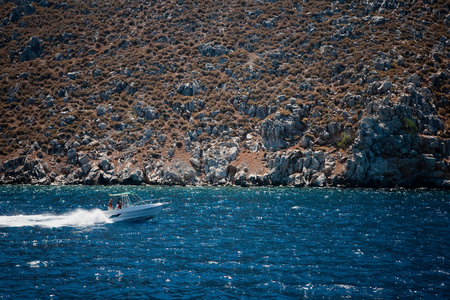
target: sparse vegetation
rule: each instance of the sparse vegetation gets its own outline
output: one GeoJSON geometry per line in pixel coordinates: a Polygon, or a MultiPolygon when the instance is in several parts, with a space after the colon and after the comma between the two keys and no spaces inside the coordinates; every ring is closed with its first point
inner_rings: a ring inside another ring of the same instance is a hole
{"type": "Polygon", "coordinates": [[[353,139],[352,138],[348,133],[344,132],[342,132],[341,135],[341,139],[338,143],[338,147],[341,148],[347,148],[351,143],[353,139]]]}
{"type": "MultiPolygon", "coordinates": [[[[30,2],[37,9],[34,14],[22,16],[20,21],[8,20],[15,3],[8,2],[3,5],[3,25],[0,34],[0,108],[2,115],[0,130],[0,156],[12,155],[20,149],[28,149],[36,140],[49,142],[62,134],[92,139],[109,138],[104,144],[112,149],[123,144],[124,136],[132,135],[125,142],[139,145],[160,144],[156,131],[172,139],[180,138],[195,130],[200,131],[191,138],[200,141],[209,141],[220,136],[219,128],[230,128],[229,136],[238,136],[255,131],[267,117],[274,118],[276,111],[284,118],[295,118],[294,110],[300,111],[299,119],[306,130],[326,126],[331,120],[356,131],[359,118],[363,117],[369,100],[368,87],[372,82],[386,78],[399,87],[391,93],[401,95],[407,73],[417,72],[433,95],[434,104],[443,121],[442,137],[448,137],[450,130],[449,110],[448,105],[450,86],[448,77],[440,79],[439,84],[427,82],[434,73],[447,72],[448,56],[434,54],[433,50],[450,38],[442,15],[449,9],[443,1],[427,3],[421,1],[393,9],[380,8],[381,4],[347,3],[320,1],[221,1],[166,1],[139,5],[130,0],[108,2],[56,1],[46,7],[30,2]],[[31,59],[23,59],[23,53],[32,37],[38,37],[43,51],[31,59]],[[361,96],[350,102],[343,100],[348,94],[361,96]],[[66,123],[68,115],[73,115],[75,120],[66,123]],[[145,135],[146,128],[154,133],[145,135]]],[[[404,131],[413,134],[419,132],[414,120],[403,119],[404,131]]],[[[337,147],[346,148],[351,144],[353,138],[344,132],[337,147]]],[[[321,130],[310,130],[311,140],[317,140],[321,130]]],[[[287,139],[298,141],[301,133],[297,133],[287,139]]],[[[95,143],[85,143],[84,148],[93,147],[95,143]]]]}
{"type": "Polygon", "coordinates": [[[414,121],[408,118],[405,118],[403,121],[404,129],[406,133],[411,134],[416,134],[418,132],[418,128],[414,121]]]}

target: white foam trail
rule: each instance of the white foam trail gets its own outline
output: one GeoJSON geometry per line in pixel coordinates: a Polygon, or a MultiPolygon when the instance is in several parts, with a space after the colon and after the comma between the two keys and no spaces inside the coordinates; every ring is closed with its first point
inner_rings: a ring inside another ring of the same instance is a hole
{"type": "Polygon", "coordinates": [[[16,227],[37,226],[50,228],[71,227],[86,227],[99,224],[113,223],[111,222],[113,221],[106,217],[104,213],[99,209],[89,210],[77,209],[79,210],[62,215],[52,215],[48,214],[32,215],[1,216],[0,217],[0,227],[16,227]]]}

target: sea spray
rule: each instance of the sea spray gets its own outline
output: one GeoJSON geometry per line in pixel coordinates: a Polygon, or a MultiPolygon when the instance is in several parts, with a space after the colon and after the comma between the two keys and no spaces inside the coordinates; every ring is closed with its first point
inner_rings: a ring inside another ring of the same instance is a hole
{"type": "Polygon", "coordinates": [[[86,210],[82,209],[78,209],[63,215],[40,214],[32,215],[0,216],[0,227],[18,227],[37,226],[49,228],[72,227],[85,227],[102,224],[112,223],[100,209],[86,210]]]}
{"type": "Polygon", "coordinates": [[[74,212],[66,215],[65,216],[63,226],[67,226],[80,227],[90,226],[98,224],[113,223],[110,219],[106,217],[104,213],[99,209],[87,210],[79,209],[74,212]]]}

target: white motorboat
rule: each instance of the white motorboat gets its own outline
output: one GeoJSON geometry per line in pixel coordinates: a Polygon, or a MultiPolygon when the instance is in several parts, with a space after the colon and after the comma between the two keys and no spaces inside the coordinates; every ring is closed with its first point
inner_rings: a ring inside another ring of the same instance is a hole
{"type": "Polygon", "coordinates": [[[111,219],[115,222],[120,221],[125,221],[148,220],[153,218],[157,216],[163,208],[170,204],[169,202],[163,202],[155,200],[143,200],[137,195],[133,193],[127,192],[128,193],[114,194],[110,194],[110,199],[108,205],[108,210],[103,211],[106,216],[111,219]]]}

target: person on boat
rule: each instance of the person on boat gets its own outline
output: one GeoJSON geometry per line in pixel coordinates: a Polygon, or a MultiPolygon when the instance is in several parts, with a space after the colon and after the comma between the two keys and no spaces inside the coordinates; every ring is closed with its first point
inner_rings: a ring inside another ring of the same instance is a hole
{"type": "Polygon", "coordinates": [[[122,204],[121,200],[119,200],[116,205],[116,209],[121,209],[122,208],[122,204]]]}
{"type": "Polygon", "coordinates": [[[111,200],[110,198],[108,205],[108,210],[113,210],[112,198],[111,200]]]}

